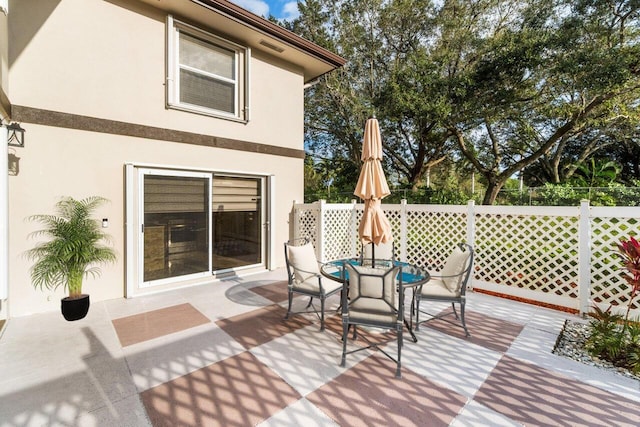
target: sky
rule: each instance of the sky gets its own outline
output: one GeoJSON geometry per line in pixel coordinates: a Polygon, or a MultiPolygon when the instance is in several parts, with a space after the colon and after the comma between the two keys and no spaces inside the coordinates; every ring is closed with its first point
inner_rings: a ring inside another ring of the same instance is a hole
{"type": "Polygon", "coordinates": [[[279,19],[292,20],[298,16],[297,1],[295,0],[229,0],[232,2],[243,8],[248,10],[253,13],[260,16],[267,17],[271,15],[279,19]]]}

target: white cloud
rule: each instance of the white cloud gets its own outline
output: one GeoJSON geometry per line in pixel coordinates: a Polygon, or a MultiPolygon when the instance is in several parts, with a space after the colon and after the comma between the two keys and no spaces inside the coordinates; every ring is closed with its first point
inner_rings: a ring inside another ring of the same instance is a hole
{"type": "Polygon", "coordinates": [[[300,13],[298,9],[297,1],[290,1],[284,4],[282,11],[282,18],[288,20],[292,20],[299,17],[300,13]]]}
{"type": "Polygon", "coordinates": [[[259,0],[233,0],[233,2],[242,7],[255,14],[259,16],[268,17],[269,15],[269,5],[265,1],[259,0]]]}

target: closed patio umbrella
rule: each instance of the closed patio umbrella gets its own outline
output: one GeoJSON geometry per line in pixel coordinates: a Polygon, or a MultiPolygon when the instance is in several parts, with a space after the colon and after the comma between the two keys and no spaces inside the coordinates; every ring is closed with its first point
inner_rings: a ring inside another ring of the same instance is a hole
{"type": "Polygon", "coordinates": [[[381,207],[381,199],[391,194],[381,165],[382,153],[382,142],[378,122],[375,117],[367,120],[365,127],[361,159],[363,163],[358,182],[354,194],[364,200],[365,206],[363,216],[359,228],[359,236],[362,242],[378,244],[392,241],[391,226],[381,207]]]}

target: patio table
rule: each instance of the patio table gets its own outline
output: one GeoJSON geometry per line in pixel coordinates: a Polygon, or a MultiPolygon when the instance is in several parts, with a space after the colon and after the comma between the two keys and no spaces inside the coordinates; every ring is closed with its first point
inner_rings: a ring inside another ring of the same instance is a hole
{"type": "MultiPolygon", "coordinates": [[[[393,260],[376,260],[374,265],[382,267],[401,266],[401,271],[397,279],[401,281],[403,288],[414,288],[427,282],[430,278],[429,272],[424,268],[417,265],[401,261],[393,260]]],[[[320,270],[322,275],[327,278],[341,283],[348,282],[349,278],[348,272],[345,268],[346,264],[355,265],[361,265],[361,258],[345,258],[330,261],[322,264],[320,270]]],[[[413,341],[417,343],[417,339],[410,325],[405,318],[404,323],[412,337],[413,341]]],[[[414,299],[412,297],[412,305],[414,299]]]]}

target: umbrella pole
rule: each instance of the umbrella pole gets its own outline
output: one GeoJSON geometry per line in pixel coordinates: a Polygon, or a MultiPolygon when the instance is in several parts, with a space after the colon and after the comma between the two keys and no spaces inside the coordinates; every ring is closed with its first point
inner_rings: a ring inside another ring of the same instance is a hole
{"type": "Polygon", "coordinates": [[[372,267],[375,267],[375,244],[376,243],[372,242],[372,267]]]}

